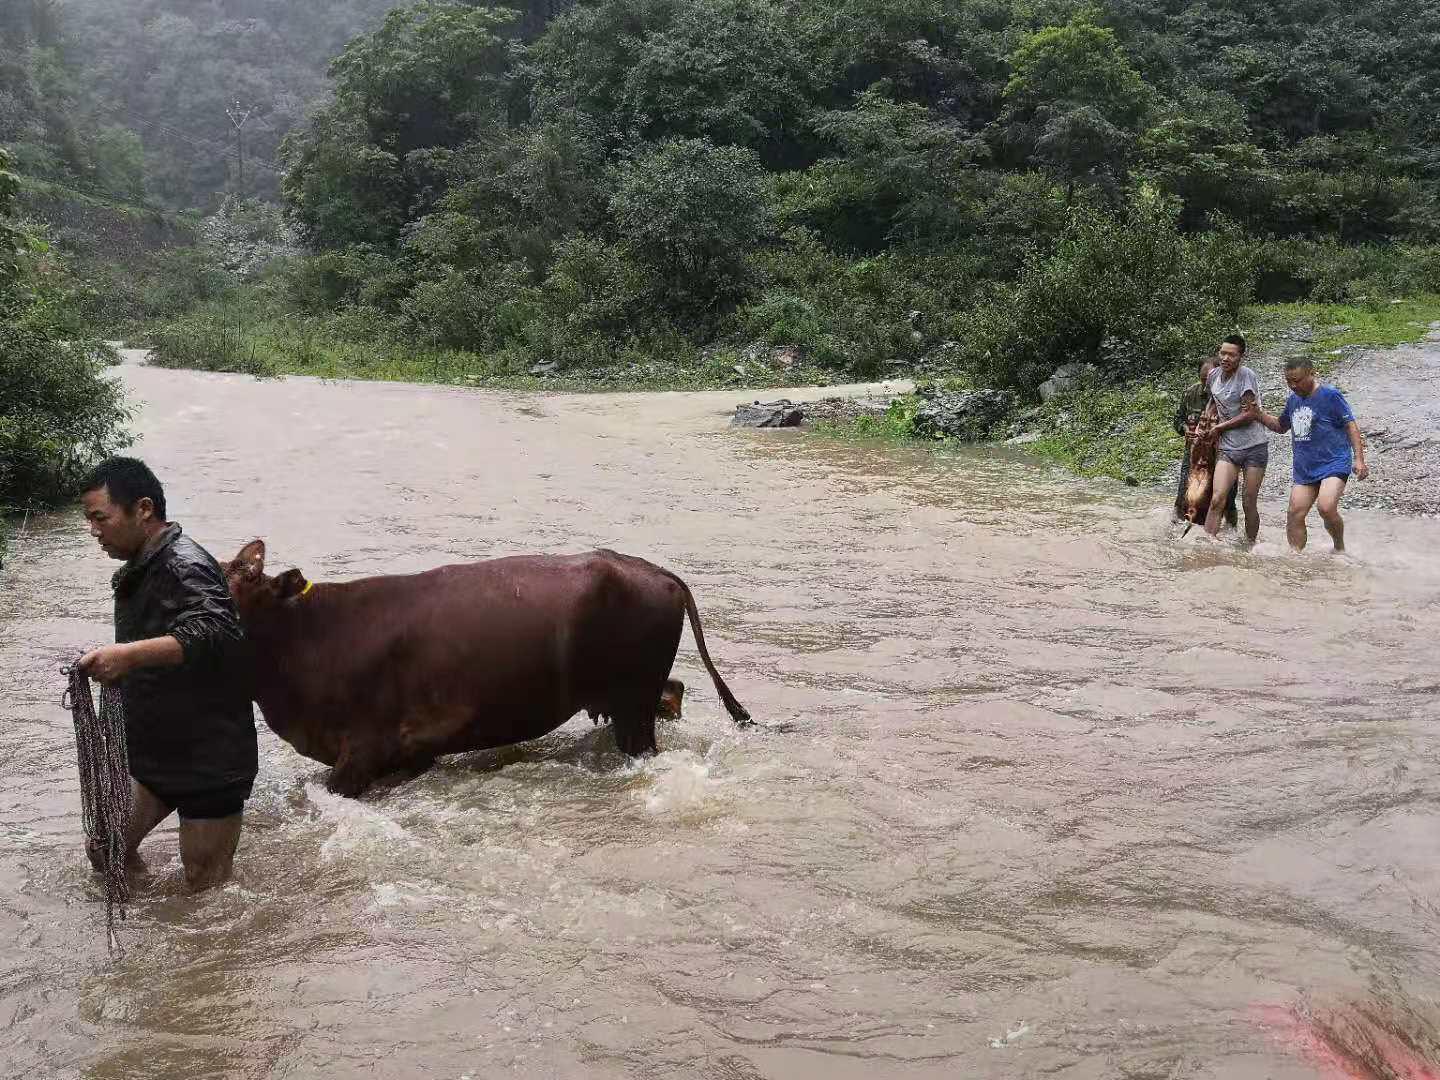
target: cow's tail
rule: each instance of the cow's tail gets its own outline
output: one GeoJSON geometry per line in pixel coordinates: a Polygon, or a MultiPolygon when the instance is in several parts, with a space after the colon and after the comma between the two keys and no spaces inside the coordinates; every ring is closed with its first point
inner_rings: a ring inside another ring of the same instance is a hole
{"type": "Polygon", "coordinates": [[[749,713],[737,700],[717,670],[708,652],[697,607],[692,593],[687,584],[677,575],[662,568],[663,572],[679,586],[682,592],[690,624],[699,654],[724,705],[735,723],[741,727],[751,726],[753,721],[749,713]]]}

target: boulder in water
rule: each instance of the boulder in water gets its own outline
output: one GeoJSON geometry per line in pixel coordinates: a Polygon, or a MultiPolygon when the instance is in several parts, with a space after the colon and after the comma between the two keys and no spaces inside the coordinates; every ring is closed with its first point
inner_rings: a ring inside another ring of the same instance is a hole
{"type": "Polygon", "coordinates": [[[766,403],[757,401],[751,404],[743,404],[737,407],[731,422],[731,427],[771,428],[794,427],[799,425],[805,416],[802,408],[785,398],[778,401],[766,403]]]}

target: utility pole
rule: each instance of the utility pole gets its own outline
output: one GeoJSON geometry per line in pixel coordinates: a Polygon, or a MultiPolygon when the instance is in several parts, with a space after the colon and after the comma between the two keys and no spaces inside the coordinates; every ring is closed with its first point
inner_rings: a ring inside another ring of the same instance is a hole
{"type": "Polygon", "coordinates": [[[243,109],[237,98],[226,111],[235,131],[237,160],[238,184],[238,192],[243,199],[244,193],[243,128],[248,121],[254,110],[254,105],[243,109]]]}

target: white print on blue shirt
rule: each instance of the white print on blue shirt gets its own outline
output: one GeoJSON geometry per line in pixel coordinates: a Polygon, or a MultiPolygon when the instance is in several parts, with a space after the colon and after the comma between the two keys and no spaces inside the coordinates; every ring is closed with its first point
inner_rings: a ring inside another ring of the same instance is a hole
{"type": "Polygon", "coordinates": [[[1293,411],[1291,417],[1292,434],[1295,441],[1309,441],[1314,418],[1314,411],[1308,406],[1303,406],[1293,411]]]}

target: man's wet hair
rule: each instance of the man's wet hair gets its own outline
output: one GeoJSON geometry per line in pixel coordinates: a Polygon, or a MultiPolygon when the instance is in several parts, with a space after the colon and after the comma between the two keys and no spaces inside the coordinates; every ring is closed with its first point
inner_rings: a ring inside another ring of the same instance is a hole
{"type": "Polygon", "coordinates": [[[1286,361],[1285,371],[1300,370],[1314,372],[1314,364],[1312,358],[1305,356],[1295,356],[1286,361]]]}
{"type": "Polygon", "coordinates": [[[160,481],[143,461],[131,457],[111,456],[95,467],[86,478],[81,490],[85,492],[106,489],[111,500],[127,511],[132,511],[142,498],[150,498],[157,520],[167,521],[165,495],[160,481]]]}
{"type": "Polygon", "coordinates": [[[1206,367],[1214,367],[1216,362],[1213,357],[1207,356],[1200,361],[1197,370],[1203,379],[1206,367]]]}
{"type": "Polygon", "coordinates": [[[1232,334],[1223,339],[1222,345],[1229,344],[1237,346],[1242,356],[1247,352],[1247,344],[1245,338],[1239,334],[1232,334]]]}

